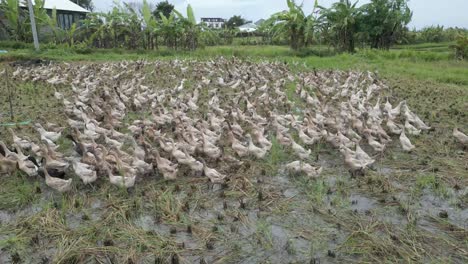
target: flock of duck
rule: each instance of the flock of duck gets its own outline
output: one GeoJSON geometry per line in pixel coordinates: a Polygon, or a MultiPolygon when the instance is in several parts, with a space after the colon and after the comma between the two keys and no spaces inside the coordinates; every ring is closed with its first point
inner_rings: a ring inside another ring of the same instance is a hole
{"type": "MultiPolygon", "coordinates": [[[[0,140],[0,174],[11,173],[19,170],[32,177],[42,176],[49,187],[61,192],[69,191],[72,187],[71,171],[85,184],[90,184],[102,178],[119,187],[129,188],[142,179],[157,174],[170,181],[187,174],[196,177],[204,175],[213,183],[223,182],[250,159],[265,159],[275,143],[290,149],[296,160],[283,166],[292,173],[303,173],[311,177],[319,175],[323,169],[312,165],[311,153],[314,145],[325,142],[341,153],[347,166],[352,174],[361,173],[376,161],[372,156],[384,152],[388,144],[397,136],[404,151],[412,151],[415,147],[407,136],[418,136],[422,131],[431,129],[403,101],[394,106],[380,95],[388,88],[369,72],[317,71],[295,74],[283,63],[257,63],[223,58],[212,61],[183,61],[151,62],[143,61],[97,64],[57,64],[35,67],[18,67],[12,76],[19,81],[40,82],[69,92],[55,90],[54,97],[62,102],[67,119],[62,127],[51,123],[34,125],[37,135],[37,141],[17,134],[10,128],[13,143],[9,147],[0,140]],[[68,156],[58,151],[58,142],[63,142],[64,138],[73,142],[73,149],[68,156]]],[[[466,135],[455,129],[454,134],[465,146],[468,141],[466,135]]]]}

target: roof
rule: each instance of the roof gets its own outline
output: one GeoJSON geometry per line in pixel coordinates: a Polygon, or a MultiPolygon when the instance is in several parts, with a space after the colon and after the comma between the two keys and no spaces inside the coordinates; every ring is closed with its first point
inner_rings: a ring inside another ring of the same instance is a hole
{"type": "MultiPolygon", "coordinates": [[[[64,11],[78,12],[85,13],[91,12],[74,3],[68,0],[45,0],[44,7],[46,9],[54,9],[64,11]]],[[[26,7],[26,3],[20,2],[20,6],[25,7],[26,7]]],[[[33,5],[35,5],[35,1],[33,0],[32,1],[33,5]]]]}
{"type": "Polygon", "coordinates": [[[256,25],[253,23],[249,23],[245,24],[239,27],[239,30],[242,32],[253,32],[257,30],[257,25],[256,25]]]}
{"type": "Polygon", "coordinates": [[[210,20],[210,21],[213,20],[215,22],[225,22],[226,20],[222,18],[201,18],[201,21],[205,21],[210,20]]]}
{"type": "Polygon", "coordinates": [[[257,28],[257,25],[253,23],[248,23],[246,24],[245,24],[239,27],[240,28],[257,28]]]}

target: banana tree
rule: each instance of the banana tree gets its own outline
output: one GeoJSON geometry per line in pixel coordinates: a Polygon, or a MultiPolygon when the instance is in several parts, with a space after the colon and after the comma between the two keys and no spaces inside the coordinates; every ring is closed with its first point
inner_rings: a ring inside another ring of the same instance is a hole
{"type": "Polygon", "coordinates": [[[181,26],[176,19],[175,14],[173,11],[167,18],[161,11],[160,14],[161,22],[159,30],[164,38],[167,47],[174,49],[178,49],[178,39],[180,35],[182,32],[181,26]]]}
{"type": "Polygon", "coordinates": [[[23,13],[19,5],[20,4],[19,0],[5,0],[0,2],[0,10],[4,15],[6,19],[6,24],[0,20],[4,27],[12,38],[17,41],[26,41],[29,36],[28,32],[30,32],[25,17],[22,13],[23,13]]]}
{"type": "Polygon", "coordinates": [[[312,38],[315,21],[314,12],[315,14],[315,6],[313,11],[310,15],[306,15],[303,10],[302,5],[298,5],[294,0],[287,0],[288,9],[289,10],[273,14],[271,18],[267,20],[267,25],[269,24],[271,29],[272,37],[276,38],[280,36],[285,36],[289,39],[290,45],[293,50],[297,50],[307,45],[312,38]]]}
{"type": "Polygon", "coordinates": [[[351,53],[355,51],[355,34],[357,30],[359,17],[362,13],[361,9],[356,7],[358,2],[357,1],[353,4],[350,0],[341,0],[333,4],[331,8],[326,8],[319,6],[321,10],[321,15],[320,19],[324,21],[324,26],[328,28],[332,31],[335,38],[336,46],[342,50],[347,51],[351,53]]]}
{"type": "Polygon", "coordinates": [[[158,49],[158,44],[157,46],[158,38],[158,22],[151,12],[151,8],[146,0],[143,1],[143,6],[141,11],[144,23],[145,23],[145,27],[144,32],[146,41],[145,42],[146,48],[149,49],[154,49],[154,48],[158,49]]]}
{"type": "Polygon", "coordinates": [[[198,44],[198,40],[201,30],[201,25],[197,24],[196,20],[192,6],[188,3],[187,10],[187,17],[184,17],[181,13],[176,10],[172,10],[178,17],[178,21],[181,25],[183,32],[185,48],[189,49],[190,50],[194,50],[197,48],[198,44]]]}

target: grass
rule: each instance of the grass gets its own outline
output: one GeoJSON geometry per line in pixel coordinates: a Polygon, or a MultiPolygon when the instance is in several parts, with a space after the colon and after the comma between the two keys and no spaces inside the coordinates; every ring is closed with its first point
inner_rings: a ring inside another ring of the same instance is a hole
{"type": "MultiPolygon", "coordinates": [[[[264,160],[255,161],[227,186],[213,186],[200,179],[182,179],[175,183],[152,179],[138,184],[133,190],[118,189],[101,180],[92,186],[76,186],[75,193],[64,195],[51,195],[38,182],[20,175],[2,177],[0,188],[0,211],[21,211],[31,205],[41,210],[22,216],[15,222],[2,223],[0,227],[0,248],[7,256],[0,254],[0,259],[32,261],[31,249],[46,250],[40,245],[51,245],[54,251],[48,254],[52,263],[112,262],[116,263],[165,262],[176,256],[198,256],[204,253],[219,255],[218,262],[234,263],[246,259],[256,262],[269,262],[255,257],[256,252],[274,253],[281,247],[293,258],[304,250],[296,243],[299,236],[309,238],[312,257],[325,262],[336,253],[336,262],[385,263],[464,263],[468,260],[466,230],[437,215],[432,215],[419,204],[423,191],[445,200],[454,201],[453,205],[465,209],[468,202],[467,195],[453,190],[468,186],[466,175],[466,152],[451,137],[451,129],[455,124],[467,132],[468,72],[468,61],[457,62],[449,58],[448,43],[399,46],[387,52],[366,50],[333,56],[304,56],[317,51],[291,52],[288,47],[261,46],[208,47],[193,53],[164,50],[153,52],[110,50],[99,50],[87,55],[64,49],[54,49],[36,53],[26,48],[12,51],[6,55],[0,55],[0,61],[36,58],[75,62],[132,60],[136,59],[167,60],[178,58],[208,59],[219,56],[229,57],[234,55],[255,61],[274,60],[288,63],[291,68],[297,71],[316,69],[366,70],[377,71],[389,86],[387,93],[392,102],[405,99],[413,111],[436,130],[411,139],[418,146],[414,153],[401,153],[397,138],[384,157],[378,157],[378,165],[390,171],[386,174],[378,168],[361,178],[351,179],[340,163],[326,164],[327,168],[319,178],[311,179],[298,175],[286,177],[292,183],[275,183],[279,178],[274,176],[291,158],[290,149],[282,147],[271,134],[272,149],[264,160]],[[350,194],[358,194],[369,198],[375,204],[365,213],[353,212],[350,207],[350,194]],[[271,225],[287,226],[290,233],[279,247],[271,225]],[[282,195],[291,190],[298,191],[288,199],[282,195]],[[191,248],[189,244],[193,240],[204,241],[191,248]],[[229,231],[242,228],[244,233],[229,231]],[[140,223],[143,216],[149,223],[140,223]]],[[[54,122],[62,118],[53,98],[53,86],[27,83],[16,86],[15,108],[18,120],[31,119],[35,121],[41,118],[54,122]]],[[[314,147],[312,157],[319,156],[319,161],[339,159],[330,155],[330,147],[323,142],[314,147]]],[[[298,103],[295,83],[290,83],[285,92],[291,101],[298,103]]],[[[129,113],[128,121],[142,118],[138,113],[129,113]]],[[[62,138],[60,144],[65,150],[72,143],[62,138]]],[[[311,259],[298,259],[294,263],[308,263],[311,259]]],[[[199,262],[199,258],[186,259],[186,263],[199,262]]],[[[58,86],[58,91],[67,92],[67,88],[58,86]]],[[[0,99],[4,102],[5,92],[1,90],[0,99]]]]}
{"type": "Polygon", "coordinates": [[[367,70],[375,71],[392,78],[401,76],[435,82],[468,86],[468,61],[456,61],[451,58],[448,43],[438,45],[446,48],[445,51],[422,50],[405,46],[387,51],[380,51],[363,49],[354,54],[344,54],[320,57],[313,55],[324,48],[310,48],[304,51],[295,52],[284,46],[225,46],[207,47],[193,52],[175,51],[164,49],[157,51],[127,51],[116,49],[106,50],[102,49],[94,51],[90,54],[81,54],[67,48],[61,48],[45,50],[37,53],[29,49],[22,49],[12,50],[7,54],[0,55],[0,60],[8,61],[20,59],[42,58],[43,59],[65,61],[116,61],[120,60],[188,58],[207,59],[219,56],[229,57],[234,56],[261,60],[265,59],[283,61],[320,69],[367,70]]]}
{"type": "Polygon", "coordinates": [[[18,210],[34,201],[39,196],[39,192],[37,191],[39,187],[38,183],[29,179],[25,176],[19,173],[18,174],[9,176],[2,176],[2,183],[0,186],[0,210],[18,210]]]}

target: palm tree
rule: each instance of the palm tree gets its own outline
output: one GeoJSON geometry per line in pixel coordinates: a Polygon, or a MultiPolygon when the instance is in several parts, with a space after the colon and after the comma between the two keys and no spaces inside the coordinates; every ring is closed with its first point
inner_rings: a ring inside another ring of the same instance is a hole
{"type": "Polygon", "coordinates": [[[355,51],[355,38],[354,34],[356,33],[358,24],[358,19],[361,13],[361,9],[356,7],[358,2],[356,1],[353,5],[350,0],[341,0],[333,4],[331,8],[328,9],[323,7],[319,7],[321,10],[321,20],[326,22],[323,24],[330,29],[335,38],[336,44],[339,48],[345,51],[351,52],[351,53],[355,51]]]}
{"type": "MultiPolygon", "coordinates": [[[[302,5],[298,5],[294,0],[287,0],[288,10],[274,14],[272,16],[267,22],[270,26],[274,37],[281,35],[285,35],[289,38],[290,45],[293,50],[297,50],[305,46],[306,46],[313,34],[313,28],[315,23],[314,12],[311,14],[306,16],[302,8],[302,5]]],[[[317,7],[317,0],[316,5],[317,7]]]]}

